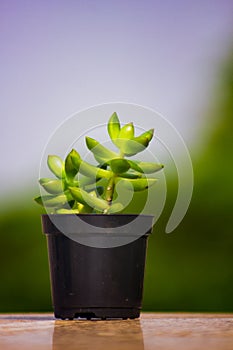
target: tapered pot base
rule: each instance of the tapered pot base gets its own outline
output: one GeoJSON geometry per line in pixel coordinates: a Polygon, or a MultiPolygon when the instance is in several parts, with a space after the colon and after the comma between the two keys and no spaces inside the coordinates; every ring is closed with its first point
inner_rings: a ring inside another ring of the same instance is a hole
{"type": "Polygon", "coordinates": [[[75,318],[88,319],[86,320],[97,319],[103,319],[101,320],[110,319],[134,319],[140,317],[140,309],[136,308],[78,308],[80,309],[75,309],[65,310],[61,309],[59,310],[55,310],[55,316],[56,318],[67,319],[71,320],[75,318]]]}

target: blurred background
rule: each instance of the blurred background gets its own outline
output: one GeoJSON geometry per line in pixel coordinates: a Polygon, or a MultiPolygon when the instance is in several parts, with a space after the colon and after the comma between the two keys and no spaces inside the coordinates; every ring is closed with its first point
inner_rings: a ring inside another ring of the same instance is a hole
{"type": "Polygon", "coordinates": [[[81,109],[100,103],[121,101],[135,103],[150,107],[162,113],[181,133],[190,151],[194,167],[195,185],[191,205],[183,221],[173,233],[165,235],[165,227],[175,201],[177,190],[177,179],[167,172],[168,197],[164,211],[149,240],[143,310],[180,311],[233,311],[233,231],[232,224],[233,196],[233,164],[232,160],[233,136],[233,2],[226,0],[219,1],[201,0],[189,2],[183,0],[165,1],[118,1],[68,0],[31,2],[26,0],[17,1],[0,0],[0,43],[1,47],[0,84],[1,147],[0,262],[0,312],[27,311],[51,311],[51,303],[46,241],[41,232],[40,214],[44,211],[31,200],[39,191],[37,180],[42,152],[51,134],[67,117],[81,109]]]}

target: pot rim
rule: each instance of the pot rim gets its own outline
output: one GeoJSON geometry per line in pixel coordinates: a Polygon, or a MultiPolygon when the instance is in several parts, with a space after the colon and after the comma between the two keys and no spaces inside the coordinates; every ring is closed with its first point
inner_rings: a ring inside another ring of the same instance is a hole
{"type": "Polygon", "coordinates": [[[125,213],[119,214],[118,213],[114,214],[92,213],[70,213],[61,214],[57,213],[53,214],[52,213],[50,214],[41,214],[42,217],[54,216],[53,217],[57,216],[61,217],[59,216],[96,216],[101,217],[99,216],[108,217],[125,216],[131,216],[138,217],[136,216],[145,217],[149,217],[153,218],[155,216],[151,214],[134,214],[136,213],[128,214],[125,213]]]}

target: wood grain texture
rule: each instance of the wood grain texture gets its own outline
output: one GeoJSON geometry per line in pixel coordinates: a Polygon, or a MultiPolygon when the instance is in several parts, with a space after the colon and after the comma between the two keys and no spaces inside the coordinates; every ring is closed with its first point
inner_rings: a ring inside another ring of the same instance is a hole
{"type": "Polygon", "coordinates": [[[87,321],[81,320],[67,321],[55,320],[52,314],[30,314],[0,315],[0,350],[38,349],[43,350],[51,349],[56,350],[69,350],[78,349],[83,350],[90,349],[133,350],[174,350],[172,349],[199,350],[205,349],[212,350],[233,350],[233,314],[207,314],[185,313],[142,313],[141,318],[136,320],[127,320],[87,321]]]}

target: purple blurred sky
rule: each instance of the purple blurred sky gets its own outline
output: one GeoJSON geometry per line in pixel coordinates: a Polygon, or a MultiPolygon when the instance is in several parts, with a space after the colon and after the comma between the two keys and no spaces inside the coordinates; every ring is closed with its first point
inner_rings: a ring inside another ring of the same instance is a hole
{"type": "Polygon", "coordinates": [[[233,16],[233,0],[163,1],[96,1],[84,0],[52,1],[0,0],[0,94],[1,98],[0,110],[2,130],[1,145],[1,183],[5,185],[3,191],[16,188],[20,184],[15,182],[15,173],[22,186],[28,180],[31,185],[38,176],[39,163],[43,148],[54,129],[71,114],[83,108],[104,102],[117,101],[132,102],[156,109],[168,118],[182,134],[189,146],[194,142],[202,125],[202,111],[211,94],[212,88],[218,77],[217,70],[232,42],[233,16]]]}

